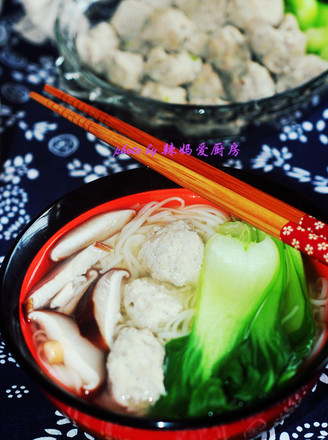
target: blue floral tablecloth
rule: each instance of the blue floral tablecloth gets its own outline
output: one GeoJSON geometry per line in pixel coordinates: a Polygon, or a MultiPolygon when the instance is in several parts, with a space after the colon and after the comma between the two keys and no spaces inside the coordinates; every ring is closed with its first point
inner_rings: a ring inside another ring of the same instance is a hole
{"type": "MultiPolygon", "coordinates": [[[[22,15],[22,9],[19,1],[10,0],[5,3],[0,19],[0,97],[1,101],[0,188],[0,265],[12,241],[27,222],[54,200],[75,188],[100,177],[140,166],[137,162],[125,155],[113,155],[114,149],[49,111],[29,99],[29,90],[42,91],[44,83],[57,84],[58,78],[54,63],[57,56],[56,49],[50,44],[34,45],[22,39],[12,28],[22,15]]],[[[245,170],[268,178],[295,190],[311,200],[328,214],[328,96],[320,100],[312,112],[303,116],[298,122],[291,123],[278,131],[271,131],[264,135],[251,132],[240,142],[238,155],[229,155],[227,149],[222,155],[216,155],[216,163],[245,170]]],[[[19,367],[0,336],[0,439],[21,440],[56,440],[71,438],[78,440],[94,438],[79,429],[49,403],[37,386],[19,367]]],[[[284,422],[262,436],[261,440],[316,439],[328,439],[328,371],[322,373],[318,383],[299,408],[284,422]]]]}

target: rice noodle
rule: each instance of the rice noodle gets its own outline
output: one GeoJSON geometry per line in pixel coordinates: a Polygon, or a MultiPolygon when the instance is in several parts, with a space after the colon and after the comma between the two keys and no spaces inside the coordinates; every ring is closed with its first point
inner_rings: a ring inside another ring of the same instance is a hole
{"type": "Polygon", "coordinates": [[[312,310],[313,318],[315,323],[316,329],[316,341],[312,349],[312,352],[315,353],[319,350],[327,338],[326,333],[328,314],[327,304],[328,296],[328,281],[325,277],[320,277],[314,282],[310,283],[309,289],[310,293],[310,303],[312,310]]]}

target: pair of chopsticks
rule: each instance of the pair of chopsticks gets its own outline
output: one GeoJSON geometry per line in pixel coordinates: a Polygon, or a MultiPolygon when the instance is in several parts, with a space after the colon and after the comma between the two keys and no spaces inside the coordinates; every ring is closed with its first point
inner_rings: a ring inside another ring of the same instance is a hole
{"type": "Polygon", "coordinates": [[[178,184],[193,191],[215,204],[278,239],[328,265],[328,225],[287,204],[192,156],[185,154],[178,154],[173,157],[165,155],[165,148],[166,143],[128,124],[47,84],[43,89],[47,92],[102,123],[113,128],[115,132],[35,92],[30,92],[30,97],[116,148],[139,149],[141,153],[132,155],[132,157],[178,184]],[[156,149],[156,153],[152,157],[146,149],[151,145],[151,149],[156,149]]]}

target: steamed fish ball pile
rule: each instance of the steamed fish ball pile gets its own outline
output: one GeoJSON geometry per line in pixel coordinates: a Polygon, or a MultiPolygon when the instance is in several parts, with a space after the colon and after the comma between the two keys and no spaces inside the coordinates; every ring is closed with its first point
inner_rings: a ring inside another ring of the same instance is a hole
{"type": "Polygon", "coordinates": [[[169,223],[162,227],[156,228],[146,241],[142,245],[139,255],[139,259],[151,275],[153,279],[160,281],[168,282],[178,287],[184,286],[189,283],[195,283],[198,279],[203,258],[204,244],[199,236],[186,221],[180,220],[175,222],[169,223]]]}
{"type": "Polygon", "coordinates": [[[146,409],[149,405],[157,400],[165,391],[164,384],[164,348],[161,344],[155,337],[152,332],[147,329],[139,330],[135,328],[123,328],[115,341],[107,361],[107,367],[112,394],[117,403],[131,410],[135,410],[146,409]]]}
{"type": "Polygon", "coordinates": [[[113,16],[105,26],[97,25],[86,33],[77,36],[77,48],[84,63],[111,83],[124,89],[135,91],[142,96],[170,103],[216,105],[260,99],[302,84],[328,69],[328,62],[315,55],[311,60],[306,55],[306,34],[300,31],[296,18],[289,14],[284,15],[284,0],[251,0],[246,2],[242,0],[167,0],[163,1],[143,0],[123,0],[119,4],[113,16]],[[210,65],[218,79],[209,81],[206,92],[197,92],[203,65],[210,65]],[[218,80],[223,86],[223,93],[218,85],[218,80]],[[308,61],[313,61],[313,66],[307,65],[308,61]]]}

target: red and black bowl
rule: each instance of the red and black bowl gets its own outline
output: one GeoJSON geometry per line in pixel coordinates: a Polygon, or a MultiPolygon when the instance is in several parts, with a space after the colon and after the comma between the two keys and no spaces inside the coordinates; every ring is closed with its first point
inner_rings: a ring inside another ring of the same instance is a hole
{"type": "MultiPolygon", "coordinates": [[[[190,439],[205,440],[250,439],[271,428],[294,410],[315,383],[328,361],[328,329],[324,330],[325,334],[319,348],[303,364],[295,376],[266,398],[252,403],[233,411],[198,417],[175,419],[139,417],[108,410],[95,405],[91,402],[70,392],[50,377],[46,370],[38,361],[33,350],[31,338],[24,316],[22,305],[30,288],[49,270],[48,254],[52,244],[60,235],[94,215],[107,210],[134,206],[137,202],[142,204],[152,200],[164,200],[167,196],[178,195],[185,199],[187,203],[196,203],[205,201],[187,190],[178,187],[169,180],[146,168],[139,168],[100,179],[85,185],[56,201],[28,224],[15,241],[10,251],[3,262],[0,274],[0,316],[1,330],[9,349],[19,363],[39,385],[53,403],[76,424],[99,439],[140,440],[179,440],[190,439]]],[[[261,178],[236,170],[224,170],[275,196],[283,196],[284,201],[292,203],[300,209],[316,216],[325,221],[325,215],[308,201],[289,191],[261,178]]],[[[328,278],[328,266],[313,261],[313,266],[317,273],[328,278]]]]}

